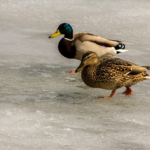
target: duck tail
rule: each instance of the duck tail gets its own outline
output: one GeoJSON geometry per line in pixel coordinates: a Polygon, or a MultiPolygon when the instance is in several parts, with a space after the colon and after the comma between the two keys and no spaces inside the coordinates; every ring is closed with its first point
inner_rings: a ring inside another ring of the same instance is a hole
{"type": "Polygon", "coordinates": [[[125,49],[116,49],[118,50],[114,49],[116,50],[116,54],[123,53],[123,52],[127,52],[129,50],[125,49]]]}
{"type": "Polygon", "coordinates": [[[144,79],[146,80],[150,79],[150,76],[145,76],[144,79]]]}
{"type": "Polygon", "coordinates": [[[114,47],[116,51],[117,54],[128,51],[128,50],[125,49],[125,44],[124,44],[120,42],[118,43],[120,44],[118,44],[114,47]]]}
{"type": "Polygon", "coordinates": [[[150,70],[150,66],[141,66],[144,67],[148,70],[150,70]]]}

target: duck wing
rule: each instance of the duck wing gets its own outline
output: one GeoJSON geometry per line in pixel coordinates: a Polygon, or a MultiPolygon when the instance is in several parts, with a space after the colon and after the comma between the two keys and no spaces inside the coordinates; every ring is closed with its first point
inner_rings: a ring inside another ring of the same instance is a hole
{"type": "Polygon", "coordinates": [[[142,73],[148,69],[150,68],[147,66],[143,67],[145,66],[140,66],[130,62],[117,58],[113,58],[107,59],[106,58],[100,61],[101,62],[100,65],[106,68],[110,68],[112,70],[116,70],[114,71],[118,72],[128,75],[134,75],[142,73]]]}
{"type": "Polygon", "coordinates": [[[74,39],[72,43],[75,46],[76,50],[76,54],[75,58],[81,60],[84,53],[89,52],[87,51],[92,51],[96,53],[99,57],[104,56],[103,58],[107,57],[107,56],[111,57],[115,55],[116,55],[116,51],[114,47],[112,47],[113,46],[117,45],[119,43],[115,41],[112,41],[99,37],[98,36],[87,33],[77,33],[79,34],[74,34],[74,39]],[[111,47],[107,47],[107,46],[112,46],[111,47]]]}
{"type": "Polygon", "coordinates": [[[103,38],[99,36],[88,33],[77,33],[79,34],[74,34],[74,38],[75,40],[74,41],[79,40],[82,41],[80,42],[89,41],[102,46],[107,47],[114,47],[118,44],[119,44],[120,41],[114,40],[109,40],[105,38],[103,38]]]}

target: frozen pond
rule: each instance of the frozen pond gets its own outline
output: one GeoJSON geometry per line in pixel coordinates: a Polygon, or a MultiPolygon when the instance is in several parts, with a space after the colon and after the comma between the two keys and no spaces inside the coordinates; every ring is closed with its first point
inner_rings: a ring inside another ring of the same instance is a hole
{"type": "Polygon", "coordinates": [[[0,149],[3,150],[150,150],[150,81],[146,80],[132,87],[134,94],[133,96],[126,96],[119,94],[125,90],[125,88],[117,90],[113,98],[109,100],[100,100],[96,98],[99,96],[108,96],[111,91],[100,89],[93,89],[88,87],[82,82],[79,74],[70,74],[66,70],[74,69],[79,65],[79,61],[67,59],[60,55],[57,49],[57,44],[62,36],[52,39],[48,39],[49,35],[54,32],[60,23],[67,22],[71,24],[75,32],[87,32],[111,39],[123,40],[129,52],[117,55],[117,57],[131,61],[140,65],[150,65],[150,26],[149,22],[150,14],[150,0],[128,0],[124,1],[116,0],[112,1],[94,0],[35,0],[18,1],[12,0],[0,0],[0,95],[0,149]]]}

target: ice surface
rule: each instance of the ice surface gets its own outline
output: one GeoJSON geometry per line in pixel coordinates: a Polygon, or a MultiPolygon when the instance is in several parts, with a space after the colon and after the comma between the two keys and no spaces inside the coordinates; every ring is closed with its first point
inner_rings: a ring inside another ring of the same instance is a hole
{"type": "Polygon", "coordinates": [[[119,89],[111,100],[98,100],[97,96],[108,96],[111,91],[89,88],[81,81],[80,74],[70,74],[66,70],[74,69],[79,65],[79,61],[67,59],[60,55],[57,49],[58,42],[62,36],[52,39],[48,39],[48,36],[54,32],[59,24],[63,22],[67,22],[71,24],[75,32],[87,32],[99,35],[105,38],[122,40],[125,44],[129,52],[117,55],[117,57],[142,65],[150,65],[150,54],[149,50],[150,46],[150,27],[149,23],[150,13],[150,0],[136,1],[105,0],[107,1],[97,0],[92,1],[84,0],[54,0],[28,0],[24,1],[6,0],[0,0],[0,96],[0,150],[81,150],[150,150],[150,144],[150,81],[145,81],[132,87],[134,94],[133,96],[124,96],[121,94],[125,89],[119,89]]]}

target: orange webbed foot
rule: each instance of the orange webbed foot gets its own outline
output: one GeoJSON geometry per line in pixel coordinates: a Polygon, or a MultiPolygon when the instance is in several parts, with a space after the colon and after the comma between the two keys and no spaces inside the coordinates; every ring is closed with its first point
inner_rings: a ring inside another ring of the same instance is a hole
{"type": "Polygon", "coordinates": [[[115,93],[115,89],[114,92],[113,90],[109,97],[98,97],[98,99],[108,99],[112,98],[115,93]]]}
{"type": "Polygon", "coordinates": [[[133,95],[133,92],[130,87],[126,87],[126,90],[122,93],[125,95],[133,95]]]}
{"type": "Polygon", "coordinates": [[[110,97],[98,97],[98,99],[103,99],[104,100],[112,98],[110,97]]]}
{"type": "Polygon", "coordinates": [[[72,73],[76,73],[75,70],[69,70],[66,72],[72,73]]]}

